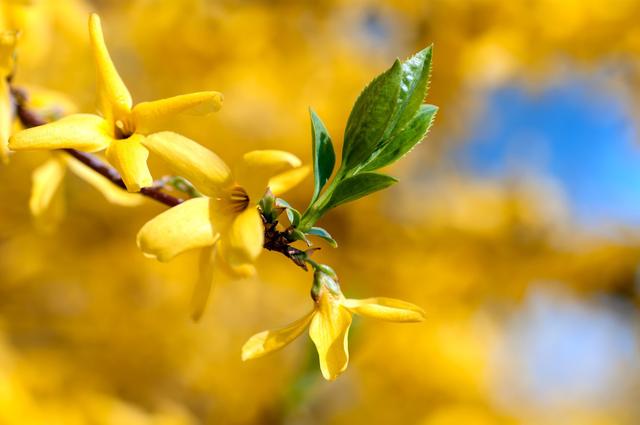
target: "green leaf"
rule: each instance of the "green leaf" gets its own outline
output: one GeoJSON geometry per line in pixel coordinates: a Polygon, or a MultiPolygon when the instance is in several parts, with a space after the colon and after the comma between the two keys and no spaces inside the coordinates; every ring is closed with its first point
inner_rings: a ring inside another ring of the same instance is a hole
{"type": "Polygon", "coordinates": [[[331,176],[335,163],[335,154],[331,138],[326,128],[321,120],[314,111],[310,108],[312,135],[312,148],[313,158],[314,180],[314,191],[311,202],[312,203],[317,199],[322,189],[331,176]]]}
{"type": "Polygon", "coordinates": [[[276,198],[276,205],[280,207],[284,207],[286,211],[287,216],[292,225],[295,227],[299,224],[301,216],[300,212],[291,206],[288,202],[280,198],[276,198]]]}
{"type": "Polygon", "coordinates": [[[402,63],[397,60],[390,69],[378,77],[365,89],[356,102],[348,120],[343,151],[343,164],[348,174],[357,173],[368,162],[411,122],[425,99],[427,93],[431,71],[432,53],[432,46],[429,46],[402,63]],[[349,173],[352,169],[356,172],[349,173]]]}
{"type": "Polygon", "coordinates": [[[398,104],[390,121],[390,124],[385,135],[385,139],[392,136],[402,129],[412,120],[422,104],[427,94],[431,72],[432,52],[432,46],[429,46],[402,63],[402,73],[398,104]]]}
{"type": "Polygon", "coordinates": [[[362,170],[371,170],[380,168],[380,166],[370,166],[368,163],[378,157],[381,151],[387,149],[388,145],[393,143],[395,138],[412,122],[419,110],[426,96],[428,88],[431,71],[432,46],[429,46],[402,63],[401,68],[401,82],[397,100],[397,104],[390,119],[382,139],[377,145],[375,151],[369,157],[365,164],[357,168],[356,173],[362,170]]]}
{"type": "Polygon", "coordinates": [[[366,172],[345,179],[338,184],[325,210],[331,209],[337,206],[363,197],[372,193],[386,188],[397,182],[397,179],[390,176],[376,173],[366,172]]]}
{"type": "Polygon", "coordinates": [[[301,216],[301,214],[296,210],[292,208],[287,208],[286,211],[287,216],[292,225],[295,227],[299,224],[301,216]]]}
{"type": "Polygon", "coordinates": [[[334,248],[337,248],[338,244],[337,243],[332,237],[329,232],[324,229],[320,227],[313,227],[307,231],[307,235],[311,235],[319,237],[330,243],[328,244],[334,248]]]}
{"type": "Polygon", "coordinates": [[[416,145],[422,141],[428,132],[432,125],[439,108],[433,105],[421,105],[418,112],[402,131],[397,134],[374,155],[373,159],[362,169],[365,171],[373,171],[390,164],[401,158],[413,149],[416,145]]]}
{"type": "Polygon", "coordinates": [[[402,66],[397,59],[392,67],[377,77],[365,88],[356,101],[348,119],[344,139],[342,165],[346,172],[365,163],[374,152],[384,135],[397,103],[402,73],[402,66]]]}

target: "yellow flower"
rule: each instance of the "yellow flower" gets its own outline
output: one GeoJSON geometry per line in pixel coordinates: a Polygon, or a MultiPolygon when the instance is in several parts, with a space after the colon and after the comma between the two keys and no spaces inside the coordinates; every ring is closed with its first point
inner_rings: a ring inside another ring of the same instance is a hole
{"type": "Polygon", "coordinates": [[[0,32],[0,161],[7,164],[9,157],[8,141],[11,133],[13,117],[13,107],[8,79],[13,74],[16,37],[16,33],[12,31],[0,32]]]}
{"type": "Polygon", "coordinates": [[[65,208],[62,185],[67,169],[88,183],[96,189],[111,203],[123,206],[135,206],[141,204],[144,199],[142,195],[129,193],[115,185],[101,175],[70,156],[61,154],[55,154],[49,160],[34,170],[32,177],[32,187],[29,205],[31,213],[38,227],[44,231],[52,231],[64,216],[65,208]]]}
{"type": "Polygon", "coordinates": [[[260,150],[246,153],[233,172],[216,154],[186,137],[170,132],[160,132],[150,136],[143,142],[154,154],[167,162],[176,174],[185,177],[205,196],[191,199],[162,213],[145,224],[137,235],[138,245],[145,254],[160,261],[168,261],[183,252],[198,248],[202,249],[200,277],[194,293],[194,318],[198,318],[203,311],[212,281],[213,270],[219,266],[232,275],[244,276],[251,275],[255,271],[253,263],[261,251],[264,243],[264,227],[257,206],[268,187],[276,194],[280,194],[299,183],[308,173],[308,167],[300,167],[301,161],[291,153],[275,150],[260,150]]]}
{"type": "Polygon", "coordinates": [[[319,357],[321,372],[325,379],[333,380],[346,370],[349,358],[348,345],[348,334],[352,319],[352,314],[356,314],[396,322],[419,322],[425,319],[424,311],[414,304],[395,299],[381,297],[364,299],[348,299],[344,297],[336,283],[331,278],[325,277],[333,283],[329,285],[324,284],[320,287],[316,296],[313,310],[302,318],[289,325],[279,329],[264,331],[254,335],[246,342],[242,349],[242,357],[243,361],[260,357],[279,349],[290,343],[309,326],[309,335],[316,347],[319,357]]]}
{"type": "Polygon", "coordinates": [[[195,93],[149,102],[143,102],[132,107],[132,98],[112,62],[106,47],[99,18],[96,14],[91,14],[89,21],[90,38],[98,73],[98,90],[99,106],[102,116],[91,114],[74,114],[52,123],[18,132],[10,140],[10,148],[14,150],[55,149],[71,148],[89,152],[99,151],[105,149],[107,160],[120,172],[128,190],[134,192],[151,185],[153,181],[147,165],[148,151],[143,143],[148,135],[160,128],[168,116],[184,112],[199,114],[207,114],[219,110],[222,104],[222,94],[212,91],[195,93]]]}

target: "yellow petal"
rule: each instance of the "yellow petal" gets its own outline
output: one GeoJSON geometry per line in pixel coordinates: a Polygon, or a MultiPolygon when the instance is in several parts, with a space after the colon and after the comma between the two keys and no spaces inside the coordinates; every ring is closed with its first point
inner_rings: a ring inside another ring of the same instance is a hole
{"type": "Polygon", "coordinates": [[[355,299],[346,299],[342,301],[342,305],[354,313],[369,317],[398,322],[419,322],[425,320],[425,312],[419,307],[411,303],[391,298],[378,297],[359,300],[355,299]]]}
{"type": "MultiPolygon", "coordinates": [[[[230,258],[228,253],[229,249],[228,237],[219,241],[216,246],[218,256],[217,267],[228,276],[232,277],[234,279],[241,279],[250,277],[256,274],[256,269],[252,262],[237,262],[233,264],[230,264],[230,258]]],[[[214,220],[214,227],[216,222],[215,220],[214,220]]]]}
{"type": "Polygon", "coordinates": [[[218,255],[220,259],[217,264],[221,271],[223,271],[226,275],[236,279],[241,279],[250,277],[256,274],[256,267],[250,262],[230,264],[226,253],[228,250],[228,243],[226,244],[221,240],[217,245],[218,255]]]}
{"type": "Polygon", "coordinates": [[[264,331],[254,335],[246,342],[242,348],[242,360],[244,361],[261,357],[281,348],[288,344],[296,338],[305,330],[312,318],[315,312],[311,311],[310,313],[289,325],[279,329],[264,331]]]}
{"type": "Polygon", "coordinates": [[[137,132],[144,133],[163,128],[168,117],[181,113],[188,113],[198,115],[204,115],[218,111],[222,107],[223,97],[221,93],[213,91],[206,91],[182,95],[150,102],[143,102],[136,105],[132,110],[137,132]]]}
{"type": "Polygon", "coordinates": [[[249,207],[244,211],[236,215],[228,228],[224,229],[221,241],[221,254],[223,258],[232,268],[240,270],[246,265],[251,265],[261,252],[264,241],[264,227],[259,213],[256,207],[249,207]]]}
{"type": "Polygon", "coordinates": [[[39,227],[44,230],[51,230],[56,227],[58,223],[64,214],[64,203],[62,198],[61,187],[62,181],[64,177],[66,168],[64,161],[57,157],[53,157],[42,165],[35,169],[32,175],[32,186],[29,204],[30,210],[39,227]]]}
{"type": "Polygon", "coordinates": [[[299,167],[302,163],[296,156],[287,152],[275,150],[259,150],[249,152],[245,154],[236,169],[235,177],[238,184],[244,188],[248,194],[251,203],[255,204],[261,199],[269,185],[269,179],[292,168],[299,167]]]}
{"type": "Polygon", "coordinates": [[[17,132],[10,138],[9,147],[13,150],[49,150],[69,148],[87,152],[93,152],[102,150],[109,146],[112,140],[106,121],[97,115],[89,114],[74,114],[48,124],[27,129],[17,132]]]}
{"type": "Polygon", "coordinates": [[[72,172],[83,180],[87,182],[97,190],[111,203],[122,206],[130,207],[139,205],[144,202],[144,197],[136,193],[130,193],[120,187],[115,185],[103,176],[80,162],[73,157],[67,156],[66,161],[67,165],[72,172]]]}
{"type": "Polygon", "coordinates": [[[171,208],[160,214],[148,222],[142,227],[137,236],[137,244],[145,255],[163,261],[169,261],[177,255],[191,249],[202,248],[215,244],[218,234],[212,226],[209,216],[209,198],[202,197],[188,200],[181,204],[171,208]]]}
{"type": "Polygon", "coordinates": [[[199,273],[197,282],[193,292],[191,304],[192,308],[192,319],[197,322],[201,317],[205,310],[211,289],[214,277],[214,272],[216,268],[216,255],[215,244],[202,249],[199,260],[199,273]]]}
{"type": "Polygon", "coordinates": [[[348,333],[352,320],[350,312],[343,307],[329,295],[327,290],[321,292],[316,308],[316,314],[314,315],[310,324],[309,334],[316,347],[319,357],[321,371],[325,379],[330,380],[336,379],[347,367],[349,358],[348,347],[348,333]]]}
{"type": "Polygon", "coordinates": [[[111,59],[105,43],[100,19],[97,14],[91,14],[89,21],[89,27],[90,39],[98,74],[99,93],[101,94],[108,105],[109,110],[103,110],[103,112],[109,119],[120,118],[128,115],[131,109],[132,101],[131,95],[118,73],[111,59]]]}
{"type": "Polygon", "coordinates": [[[0,161],[5,164],[8,162],[9,156],[9,150],[8,143],[12,127],[12,106],[9,86],[5,79],[0,77],[0,161]]]}
{"type": "Polygon", "coordinates": [[[128,191],[133,192],[138,192],[141,188],[153,185],[153,179],[148,168],[147,163],[149,152],[142,143],[144,136],[135,134],[127,139],[117,140],[113,140],[106,152],[107,159],[120,173],[128,191]]]}
{"type": "Polygon", "coordinates": [[[174,173],[186,178],[201,192],[210,196],[216,196],[222,188],[228,186],[231,178],[229,167],[213,152],[192,140],[173,132],[160,132],[149,135],[143,142],[150,151],[169,165],[174,173]]]}
{"type": "Polygon", "coordinates": [[[269,187],[274,195],[278,196],[286,192],[300,183],[309,175],[310,169],[308,165],[284,172],[273,177],[269,181],[269,187]]]}

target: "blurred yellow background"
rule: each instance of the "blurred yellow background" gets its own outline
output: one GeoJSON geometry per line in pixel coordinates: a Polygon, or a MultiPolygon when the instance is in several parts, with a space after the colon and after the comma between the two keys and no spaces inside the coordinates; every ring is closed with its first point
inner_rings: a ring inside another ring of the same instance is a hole
{"type": "MultiPolygon", "coordinates": [[[[152,202],[128,209],[108,204],[93,188],[69,174],[64,185],[66,213],[55,232],[41,232],[28,214],[31,171],[47,159],[47,154],[21,153],[0,169],[0,424],[418,424],[422,425],[557,424],[599,425],[640,423],[640,365],[638,347],[638,262],[640,258],[640,161],[637,132],[640,85],[640,0],[555,0],[217,1],[209,0],[0,0],[1,25],[21,28],[16,83],[39,93],[43,87],[60,93],[56,105],[65,110],[95,111],[95,81],[86,28],[89,12],[100,12],[111,55],[137,102],[200,90],[218,90],[226,95],[223,110],[208,118],[178,118],[167,126],[213,149],[230,164],[249,149],[286,149],[310,163],[309,105],[321,116],[338,145],[353,101],[366,83],[392,63],[434,43],[434,69],[428,102],[441,108],[428,140],[388,171],[401,182],[388,190],[331,212],[321,222],[341,244],[337,251],[327,246],[315,255],[338,271],[344,293],[354,297],[382,295],[413,301],[427,311],[427,322],[410,326],[357,320],[351,335],[350,367],[336,382],[325,382],[318,371],[316,355],[307,337],[266,358],[242,364],[239,348],[254,332],[286,324],[308,311],[311,277],[275,253],[262,253],[256,278],[217,285],[203,321],[194,324],[189,317],[189,300],[197,269],[195,256],[186,255],[167,265],[145,259],[135,246],[135,234],[144,222],[165,208],[152,202]]],[[[306,206],[313,184],[310,178],[286,199],[301,210],[306,206]]],[[[162,164],[151,162],[157,176],[162,174],[162,164]]]]}

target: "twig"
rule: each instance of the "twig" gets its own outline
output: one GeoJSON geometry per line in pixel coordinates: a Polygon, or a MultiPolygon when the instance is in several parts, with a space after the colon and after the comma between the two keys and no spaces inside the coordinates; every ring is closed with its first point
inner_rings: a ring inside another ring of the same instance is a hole
{"type": "MultiPolygon", "coordinates": [[[[110,182],[126,191],[126,187],[119,173],[114,169],[93,155],[73,149],[63,149],[63,150],[82,163],[108,179],[110,182]]],[[[142,188],[139,193],[143,195],[171,207],[178,205],[185,200],[170,195],[160,190],[161,186],[154,186],[142,188]]]]}

